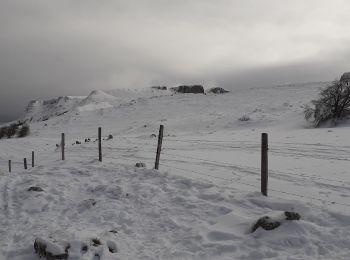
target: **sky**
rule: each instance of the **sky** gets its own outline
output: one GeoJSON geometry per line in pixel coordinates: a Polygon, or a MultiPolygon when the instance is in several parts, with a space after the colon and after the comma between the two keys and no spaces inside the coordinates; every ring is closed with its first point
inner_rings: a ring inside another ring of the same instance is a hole
{"type": "Polygon", "coordinates": [[[0,121],[13,120],[22,114],[28,102],[33,99],[45,99],[66,95],[88,95],[93,89],[138,88],[154,85],[202,84],[206,87],[218,86],[230,89],[242,87],[262,86],[311,81],[330,81],[340,77],[343,72],[350,71],[350,1],[346,0],[258,0],[93,0],[0,0],[0,121]]]}

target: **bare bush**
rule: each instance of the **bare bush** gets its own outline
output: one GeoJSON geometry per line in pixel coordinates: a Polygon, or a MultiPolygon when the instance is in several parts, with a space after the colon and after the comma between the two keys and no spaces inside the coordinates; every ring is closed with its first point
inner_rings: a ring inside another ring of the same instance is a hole
{"type": "Polygon", "coordinates": [[[12,124],[8,127],[7,128],[7,132],[6,134],[8,138],[10,138],[16,135],[18,129],[18,125],[16,124],[12,124]]]}
{"type": "Polygon", "coordinates": [[[320,92],[319,99],[315,100],[311,102],[314,107],[306,106],[304,113],[306,120],[311,121],[316,128],[322,123],[332,119],[335,121],[344,117],[349,114],[350,110],[350,87],[348,83],[343,81],[336,80],[320,92]]]}
{"type": "Polygon", "coordinates": [[[30,132],[30,128],[29,125],[23,125],[18,133],[18,137],[20,137],[20,138],[28,136],[30,132]]]}
{"type": "Polygon", "coordinates": [[[243,122],[251,120],[249,116],[248,115],[244,115],[242,116],[238,119],[238,120],[243,122]]]}

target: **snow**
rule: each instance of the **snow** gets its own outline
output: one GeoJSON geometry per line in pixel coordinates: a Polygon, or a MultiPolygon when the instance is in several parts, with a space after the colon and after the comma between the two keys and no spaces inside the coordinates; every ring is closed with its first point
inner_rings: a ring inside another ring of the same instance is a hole
{"type": "MultiPolygon", "coordinates": [[[[0,236],[0,259],[39,260],[33,249],[34,239],[39,238],[48,243],[51,249],[61,253],[69,243],[70,259],[100,259],[349,259],[350,247],[349,159],[350,147],[347,122],[335,128],[310,128],[303,118],[303,106],[316,97],[324,83],[305,84],[236,90],[224,95],[212,95],[172,94],[166,91],[147,90],[135,92],[125,90],[95,91],[86,98],[76,98],[79,102],[64,101],[69,112],[55,117],[57,102],[50,105],[50,111],[54,111],[46,121],[31,121],[31,136],[25,139],[0,139],[0,236]],[[268,198],[260,195],[260,140],[262,131],[269,133],[269,183],[268,198]],[[284,211],[298,212],[302,218],[297,221],[284,221],[280,227],[271,231],[259,229],[251,234],[250,229],[258,219],[264,216],[280,219],[284,211]],[[165,130],[159,171],[153,170],[157,140],[151,134],[158,134],[159,124],[165,124],[165,130]],[[115,138],[103,141],[103,162],[98,161],[96,137],[98,125],[102,127],[104,139],[111,133],[115,138]],[[62,131],[66,133],[66,161],[60,161],[60,150],[56,148],[62,131]],[[36,166],[26,171],[22,169],[23,157],[29,157],[33,149],[36,154],[36,166]],[[27,191],[31,186],[40,186],[44,192],[27,191]],[[7,173],[7,162],[13,160],[12,173],[7,173]],[[146,168],[134,167],[137,162],[146,163],[146,168]],[[249,121],[239,121],[242,114],[250,117],[249,121]],[[94,246],[93,239],[99,239],[102,245],[94,246]],[[90,137],[92,142],[84,143],[84,139],[90,137]],[[82,141],[80,145],[75,144],[75,140],[82,141]],[[87,245],[87,252],[81,249],[87,245]]],[[[45,112],[41,108],[27,113],[40,120],[45,112]]]]}

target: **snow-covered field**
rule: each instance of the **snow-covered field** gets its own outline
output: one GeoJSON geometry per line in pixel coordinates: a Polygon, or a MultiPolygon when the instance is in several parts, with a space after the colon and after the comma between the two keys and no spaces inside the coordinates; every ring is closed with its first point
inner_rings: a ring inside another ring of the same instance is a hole
{"type": "Polygon", "coordinates": [[[66,97],[48,102],[32,102],[26,116],[32,118],[31,135],[24,139],[0,139],[0,238],[0,259],[29,260],[39,259],[33,248],[35,237],[55,242],[55,246],[70,243],[70,259],[285,259],[350,259],[350,174],[350,148],[349,129],[346,122],[335,128],[310,128],[303,118],[303,106],[317,95],[324,82],[294,85],[236,90],[224,95],[176,94],[166,91],[149,90],[137,91],[94,91],[86,97],[66,97]],[[280,227],[272,231],[258,230],[251,234],[252,225],[262,216],[280,215],[284,211],[296,211],[302,216],[300,221],[285,221],[280,227]],[[262,131],[269,133],[269,197],[260,195],[260,140],[262,131]],[[159,171],[153,170],[157,140],[159,124],[165,125],[165,130],[159,171]],[[103,136],[113,135],[113,140],[103,140],[103,163],[99,162],[96,139],[98,126],[102,127],[103,136]],[[66,135],[66,161],[60,161],[60,150],[56,147],[63,131],[66,135]],[[23,157],[30,159],[31,151],[36,151],[36,166],[23,171],[23,157]],[[31,186],[40,186],[43,192],[27,191],[31,186]],[[146,168],[134,168],[136,162],[146,162],[146,168]],[[12,173],[8,173],[7,160],[13,160],[12,173]],[[243,116],[251,120],[245,121],[238,120],[243,116]],[[84,138],[90,138],[91,142],[85,143],[84,138]],[[97,238],[102,245],[95,244],[97,238]]]}

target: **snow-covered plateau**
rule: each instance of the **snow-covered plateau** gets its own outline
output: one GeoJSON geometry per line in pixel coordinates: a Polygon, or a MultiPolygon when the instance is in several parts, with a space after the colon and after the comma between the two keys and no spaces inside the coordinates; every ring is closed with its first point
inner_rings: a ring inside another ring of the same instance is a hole
{"type": "Polygon", "coordinates": [[[45,244],[47,250],[54,254],[67,254],[69,260],[161,259],[350,259],[350,148],[349,125],[346,121],[336,127],[311,128],[303,117],[304,106],[317,97],[319,89],[327,83],[309,83],[270,87],[238,89],[224,94],[175,94],[167,90],[146,89],[135,91],[124,90],[94,91],[84,97],[63,97],[47,101],[31,101],[22,120],[30,121],[30,136],[23,138],[0,139],[0,260],[40,260],[34,249],[34,242],[45,244]],[[269,133],[269,177],[267,198],[260,193],[261,133],[269,133]],[[273,230],[258,229],[252,233],[252,228],[258,219],[265,216],[280,220],[285,211],[297,212],[301,216],[300,220],[282,221],[280,226],[273,230]],[[164,125],[164,135],[159,170],[153,170],[159,125],[164,125]],[[98,127],[102,127],[103,162],[98,161],[98,145],[96,141],[98,127]],[[60,140],[62,132],[66,134],[65,161],[61,160],[60,140]],[[35,151],[35,166],[31,167],[31,151],[35,151]],[[24,170],[23,157],[28,159],[28,170],[24,170]],[[12,161],[12,173],[8,172],[8,160],[12,161]],[[134,167],[137,162],[145,163],[146,167],[134,167]]]}

